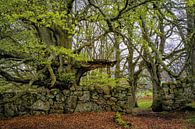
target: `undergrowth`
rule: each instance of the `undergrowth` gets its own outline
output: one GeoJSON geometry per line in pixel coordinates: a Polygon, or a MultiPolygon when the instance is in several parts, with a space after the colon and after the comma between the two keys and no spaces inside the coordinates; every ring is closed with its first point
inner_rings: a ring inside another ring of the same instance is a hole
{"type": "Polygon", "coordinates": [[[115,112],[117,113],[114,115],[113,121],[120,126],[122,126],[124,128],[130,128],[131,126],[131,124],[126,121],[123,120],[121,114],[119,112],[115,112]]]}

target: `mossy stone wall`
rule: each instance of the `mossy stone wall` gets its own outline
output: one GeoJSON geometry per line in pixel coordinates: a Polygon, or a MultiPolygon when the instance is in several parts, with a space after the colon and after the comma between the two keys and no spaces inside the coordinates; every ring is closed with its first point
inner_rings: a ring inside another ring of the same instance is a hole
{"type": "Polygon", "coordinates": [[[132,108],[132,99],[130,91],[130,88],[126,87],[110,87],[106,86],[102,87],[94,86],[87,87],[83,86],[73,86],[69,89],[61,91],[57,89],[53,89],[49,90],[44,88],[31,87],[25,86],[13,86],[13,85],[8,88],[5,85],[3,91],[1,86],[0,89],[0,118],[4,118],[25,115],[32,115],[43,114],[60,113],[81,112],[85,112],[96,111],[94,112],[103,111],[117,111],[126,113],[130,113],[132,108]]]}
{"type": "Polygon", "coordinates": [[[179,110],[185,107],[187,103],[190,103],[193,99],[193,95],[191,81],[188,79],[184,79],[176,82],[163,83],[162,86],[162,109],[166,111],[177,110],[179,110]]]}

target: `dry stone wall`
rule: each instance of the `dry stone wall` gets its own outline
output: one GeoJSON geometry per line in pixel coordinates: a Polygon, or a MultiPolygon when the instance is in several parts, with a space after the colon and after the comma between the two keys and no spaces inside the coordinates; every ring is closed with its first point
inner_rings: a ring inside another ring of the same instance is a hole
{"type": "Polygon", "coordinates": [[[193,100],[193,96],[192,87],[191,83],[189,79],[185,79],[175,82],[163,83],[162,86],[162,109],[166,111],[177,110],[181,109],[185,107],[187,103],[189,103],[193,100]]]}
{"type": "Polygon", "coordinates": [[[30,88],[26,86],[19,86],[15,87],[11,86],[12,87],[2,90],[0,86],[0,118],[4,118],[25,115],[32,115],[43,114],[60,113],[81,112],[85,112],[96,111],[94,112],[103,111],[117,111],[126,113],[130,113],[132,108],[132,99],[130,91],[130,88],[124,87],[118,87],[112,88],[107,86],[101,87],[96,86],[96,87],[91,86],[91,87],[78,86],[74,86],[69,89],[61,91],[57,89],[52,89],[50,90],[42,88],[32,87],[30,88]]]}

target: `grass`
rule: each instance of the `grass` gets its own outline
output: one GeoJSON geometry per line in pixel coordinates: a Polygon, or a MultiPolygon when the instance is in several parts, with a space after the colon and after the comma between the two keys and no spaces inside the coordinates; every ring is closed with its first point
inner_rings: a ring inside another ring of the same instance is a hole
{"type": "MultiPolygon", "coordinates": [[[[148,95],[146,96],[145,96],[141,98],[138,99],[138,108],[133,109],[134,114],[135,113],[137,112],[151,110],[152,100],[152,96],[148,95]]],[[[186,115],[183,118],[187,123],[188,124],[194,127],[195,125],[195,101],[189,104],[187,104],[187,108],[186,110],[187,112],[183,113],[186,115]]],[[[160,115],[169,115],[170,112],[164,111],[160,113],[162,114],[160,115]]],[[[178,113],[180,113],[179,111],[178,113]]]]}
{"type": "Polygon", "coordinates": [[[134,111],[135,113],[141,111],[147,110],[151,110],[152,100],[152,96],[148,95],[143,97],[142,97],[138,99],[137,104],[138,102],[138,107],[133,109],[133,113],[134,111]]]}
{"type": "Polygon", "coordinates": [[[138,102],[138,108],[143,110],[146,109],[150,109],[152,104],[152,99],[146,98],[141,98],[143,99],[139,99],[138,102]]]}

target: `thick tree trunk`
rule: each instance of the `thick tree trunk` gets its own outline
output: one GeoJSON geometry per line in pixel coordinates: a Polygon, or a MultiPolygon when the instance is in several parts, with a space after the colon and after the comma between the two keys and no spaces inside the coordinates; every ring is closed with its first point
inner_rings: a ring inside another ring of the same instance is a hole
{"type": "Polygon", "coordinates": [[[135,108],[137,106],[136,103],[137,105],[136,93],[137,87],[135,77],[135,68],[133,62],[133,51],[132,47],[127,48],[129,49],[128,64],[128,74],[129,72],[128,79],[129,84],[131,87],[131,92],[133,100],[133,104],[135,108]]]}
{"type": "Polygon", "coordinates": [[[114,43],[115,51],[115,60],[117,61],[115,69],[115,76],[116,80],[118,78],[120,78],[120,58],[121,60],[120,56],[121,52],[120,51],[120,47],[119,49],[120,43],[119,36],[116,34],[114,35],[115,39],[115,45],[114,43]]]}
{"type": "Polygon", "coordinates": [[[148,67],[148,71],[150,72],[153,88],[153,97],[152,110],[156,112],[158,112],[162,111],[162,105],[161,90],[162,90],[161,88],[160,81],[161,83],[160,78],[160,74],[158,70],[159,70],[158,65],[154,63],[155,64],[150,65],[153,67],[148,67]]]}
{"type": "MultiPolygon", "coordinates": [[[[162,99],[160,93],[161,95],[161,89],[159,84],[155,82],[153,82],[153,98],[152,109],[154,112],[158,112],[162,111],[162,99]]],[[[154,79],[153,81],[155,81],[154,79]]]]}
{"type": "Polygon", "coordinates": [[[192,88],[194,95],[194,100],[195,98],[195,10],[194,12],[195,5],[192,5],[194,6],[188,8],[187,11],[187,17],[188,33],[188,40],[187,49],[189,50],[187,50],[189,53],[190,61],[190,65],[191,67],[189,68],[191,76],[192,76],[192,88]]]}
{"type": "MultiPolygon", "coordinates": [[[[191,56],[192,64],[192,78],[193,76],[192,81],[192,87],[194,97],[193,95],[194,101],[195,99],[195,45],[194,45],[192,51],[192,58],[191,56]]],[[[195,42],[193,43],[194,44],[195,44],[195,42]]],[[[194,41],[195,41],[195,40],[194,39],[194,41]]]]}

